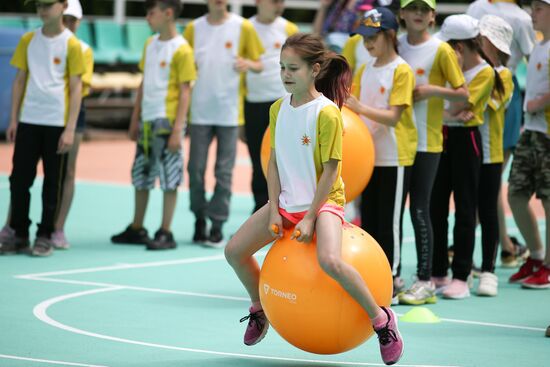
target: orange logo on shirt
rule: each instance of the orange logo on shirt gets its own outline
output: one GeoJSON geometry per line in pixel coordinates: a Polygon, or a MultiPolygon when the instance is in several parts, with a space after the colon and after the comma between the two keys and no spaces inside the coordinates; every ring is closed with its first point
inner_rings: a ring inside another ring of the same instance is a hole
{"type": "Polygon", "coordinates": [[[231,41],[227,41],[225,44],[225,48],[228,49],[232,48],[232,43],[231,41]]]}
{"type": "Polygon", "coordinates": [[[537,63],[536,67],[537,71],[540,71],[542,69],[542,65],[539,61],[539,63],[537,63]]]}
{"type": "Polygon", "coordinates": [[[167,64],[164,60],[162,62],[161,60],[160,66],[161,68],[165,68],[167,64]]]}
{"type": "Polygon", "coordinates": [[[309,138],[305,133],[301,139],[302,141],[302,145],[304,145],[309,146],[311,142],[310,136],[309,138]]]}
{"type": "Polygon", "coordinates": [[[61,63],[61,59],[57,57],[54,57],[53,61],[55,65],[60,65],[61,63]]]}
{"type": "Polygon", "coordinates": [[[381,87],[380,88],[380,93],[383,94],[384,94],[386,90],[383,86],[381,87]]]}
{"type": "Polygon", "coordinates": [[[274,47],[276,49],[280,49],[281,47],[281,43],[279,42],[275,42],[274,47]]]}
{"type": "Polygon", "coordinates": [[[425,74],[425,70],[421,68],[419,68],[416,70],[416,74],[419,76],[423,76],[425,74]]]}

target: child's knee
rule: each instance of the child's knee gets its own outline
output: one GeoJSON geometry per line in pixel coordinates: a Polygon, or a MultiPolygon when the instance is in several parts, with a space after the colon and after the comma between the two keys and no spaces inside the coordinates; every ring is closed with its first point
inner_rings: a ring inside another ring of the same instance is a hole
{"type": "Polygon", "coordinates": [[[337,277],[342,271],[342,265],[343,267],[342,261],[340,257],[334,254],[321,254],[323,255],[318,255],[318,259],[320,267],[328,274],[333,277],[337,277]]]}

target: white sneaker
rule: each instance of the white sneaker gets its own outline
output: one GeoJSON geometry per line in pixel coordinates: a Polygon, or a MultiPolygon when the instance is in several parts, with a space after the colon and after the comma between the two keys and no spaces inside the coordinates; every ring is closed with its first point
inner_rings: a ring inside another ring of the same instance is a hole
{"type": "Polygon", "coordinates": [[[479,279],[479,283],[477,291],[477,296],[487,296],[492,297],[497,296],[498,292],[498,278],[495,274],[488,272],[481,272],[479,279]]]}
{"type": "Polygon", "coordinates": [[[399,295],[399,303],[402,304],[412,305],[433,304],[437,302],[437,298],[435,294],[435,285],[430,281],[423,281],[417,280],[409,289],[399,295]]]}

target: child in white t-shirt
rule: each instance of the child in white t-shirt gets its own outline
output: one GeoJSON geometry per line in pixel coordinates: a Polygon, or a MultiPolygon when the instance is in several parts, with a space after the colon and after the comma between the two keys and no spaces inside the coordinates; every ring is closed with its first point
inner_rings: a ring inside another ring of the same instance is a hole
{"type": "Polygon", "coordinates": [[[39,224],[32,252],[33,256],[50,256],[53,251],[52,235],[63,189],[63,182],[66,169],[67,154],[73,145],[76,125],[81,102],[82,90],[82,82],[81,77],[85,71],[81,44],[69,29],[63,25],[63,13],[67,6],[67,1],[45,0],[36,0],[36,4],[43,26],[37,30],[26,33],[20,41],[10,63],[18,69],[13,87],[11,117],[7,132],[7,139],[15,143],[12,172],[10,177],[11,207],[10,227],[16,232],[1,243],[0,253],[20,253],[29,251],[29,226],[30,188],[35,178],[37,164],[42,158],[44,169],[44,180],[42,190],[42,218],[39,224]]]}

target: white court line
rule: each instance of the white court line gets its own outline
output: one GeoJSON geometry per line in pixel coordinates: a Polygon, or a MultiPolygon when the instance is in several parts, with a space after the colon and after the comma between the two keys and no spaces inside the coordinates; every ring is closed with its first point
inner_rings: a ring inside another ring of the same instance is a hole
{"type": "MultiPolygon", "coordinates": [[[[64,279],[33,277],[28,276],[24,279],[29,280],[71,284],[76,285],[93,286],[105,288],[115,288],[118,290],[132,290],[136,291],[186,296],[195,297],[227,300],[249,302],[249,298],[243,297],[228,296],[224,295],[181,291],[167,290],[163,289],[142,287],[122,285],[118,284],[93,282],[73,280],[64,279]]],[[[547,329],[517,325],[494,323],[479,321],[462,320],[458,319],[441,318],[442,321],[453,323],[471,325],[493,327],[532,331],[537,332],[543,332],[547,329]]],[[[403,316],[403,314],[397,313],[398,316],[403,316]]]]}
{"type": "MultiPolygon", "coordinates": [[[[97,289],[68,294],[51,298],[40,303],[34,307],[33,314],[41,321],[54,327],[70,332],[91,337],[123,343],[143,346],[163,349],[213,355],[235,357],[249,359],[271,360],[278,361],[295,362],[331,365],[378,366],[385,366],[384,364],[378,363],[354,362],[306,359],[269,356],[249,354],[224,352],[202,349],[198,349],[151,343],[132,340],[90,332],[61,323],[51,318],[47,313],[49,307],[63,301],[99,293],[116,291],[124,289],[124,287],[111,287],[107,288],[97,289]]],[[[395,367],[457,367],[446,365],[442,366],[432,365],[416,365],[396,364],[395,367]]]]}
{"type": "Polygon", "coordinates": [[[16,360],[36,362],[43,363],[59,365],[73,366],[90,367],[106,367],[108,366],[100,365],[96,365],[79,363],[73,362],[59,361],[43,359],[30,358],[11,355],[0,354],[0,358],[16,360]]]}

